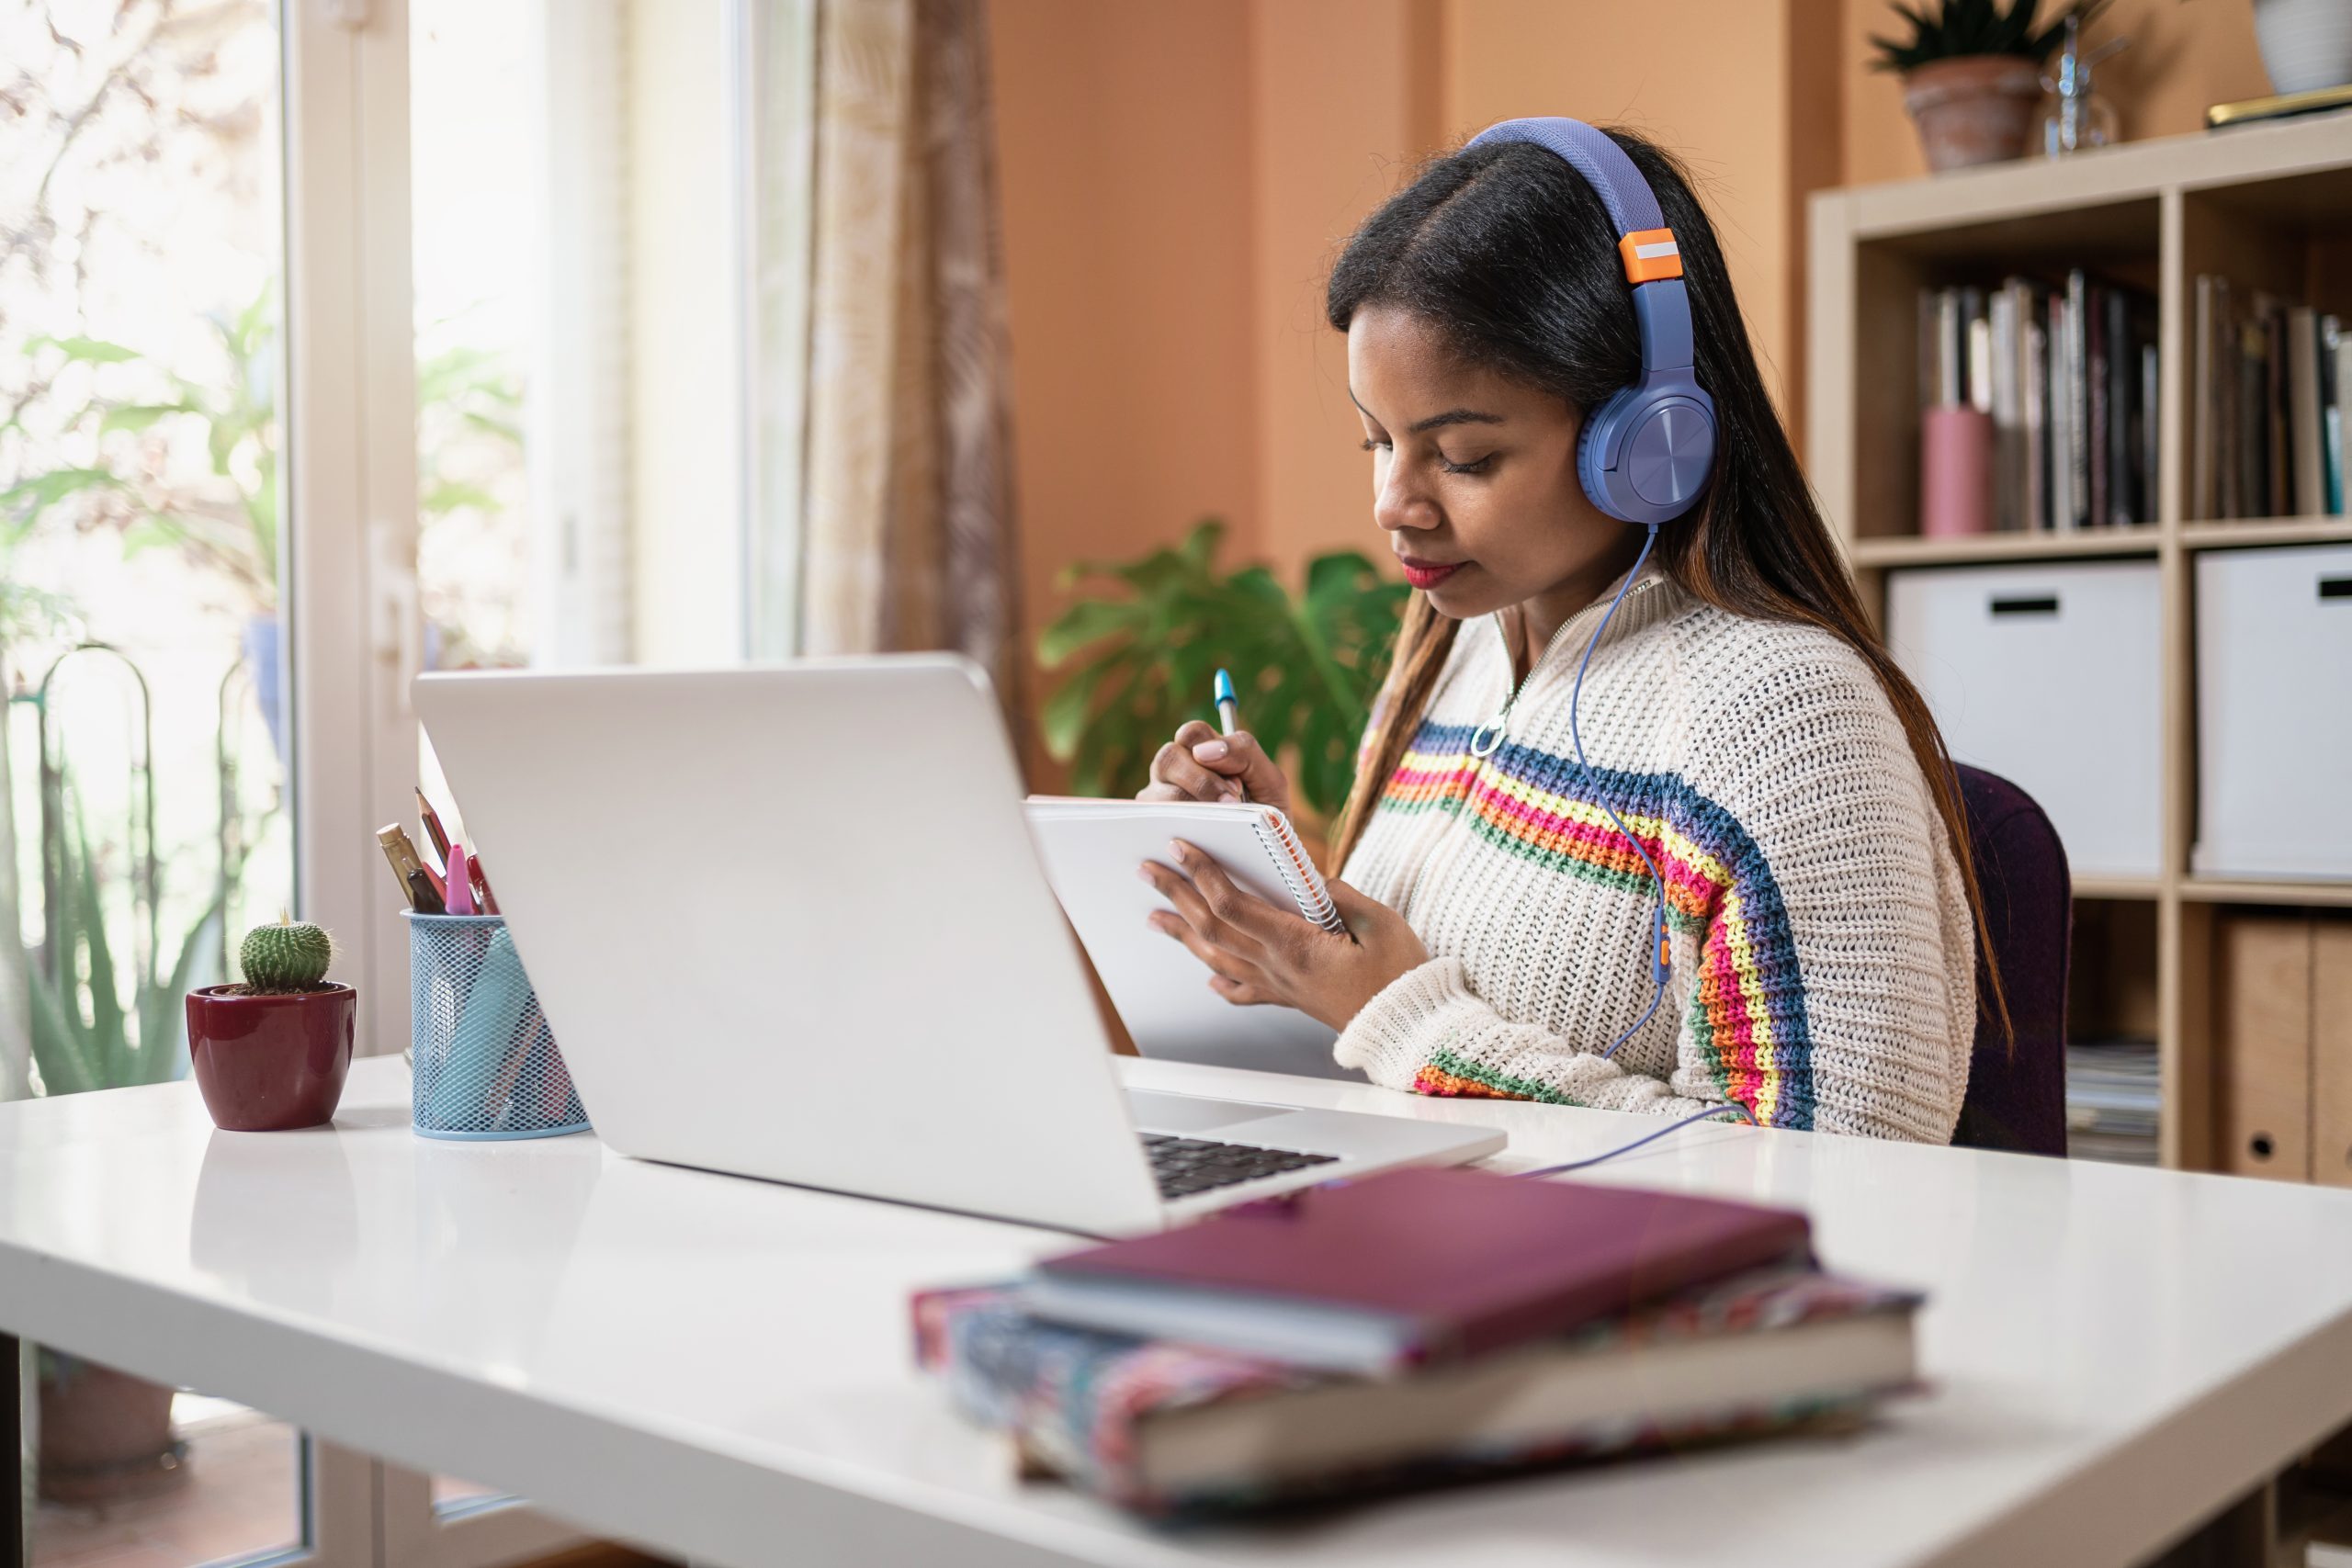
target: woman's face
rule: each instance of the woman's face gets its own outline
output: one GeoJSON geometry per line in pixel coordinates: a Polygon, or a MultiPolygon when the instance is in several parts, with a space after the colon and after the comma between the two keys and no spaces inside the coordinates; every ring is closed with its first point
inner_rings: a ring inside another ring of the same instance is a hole
{"type": "Polygon", "coordinates": [[[1374,306],[1356,311],[1348,331],[1349,384],[1374,457],[1374,516],[1411,582],[1445,615],[1463,619],[1526,603],[1532,619],[1553,626],[1595,597],[1626,566],[1638,544],[1638,531],[1600,512],[1585,495],[1577,476],[1577,411],[1562,400],[1458,359],[1422,319],[1393,307],[1374,306]]]}

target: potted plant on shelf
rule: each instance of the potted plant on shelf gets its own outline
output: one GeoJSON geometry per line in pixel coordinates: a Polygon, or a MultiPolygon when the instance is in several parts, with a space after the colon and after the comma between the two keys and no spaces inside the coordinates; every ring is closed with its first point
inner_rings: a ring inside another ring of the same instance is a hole
{"type": "Polygon", "coordinates": [[[1124,564],[1078,563],[1063,575],[1064,587],[1099,579],[1114,591],[1080,599],[1042,633],[1038,654],[1048,670],[1088,653],[1046,701],[1040,716],[1047,752],[1072,766],[1072,788],[1083,795],[1130,795],[1148,783],[1150,758],[1185,719],[1208,714],[1215,670],[1229,668],[1238,686],[1243,721],[1272,757],[1289,756],[1297,807],[1312,820],[1336,815],[1353,779],[1354,754],[1392,650],[1407,587],[1382,577],[1367,558],[1353,551],[1327,554],[1308,563],[1304,593],[1295,596],[1261,565],[1221,572],[1213,561],[1224,527],[1213,519],[1197,525],[1182,543],[1124,564]]]}
{"type": "Polygon", "coordinates": [[[333,1119],[352,1055],[356,1021],[356,989],[324,979],[335,949],[323,929],[282,916],[278,924],[255,927],[239,948],[244,983],[198,987],[187,994],[186,1005],[190,1057],[200,1090],[216,1124],[227,1131],[265,1132],[315,1126],[333,1119]]]}
{"type": "Polygon", "coordinates": [[[1933,11],[1896,2],[1893,6],[1912,28],[1907,41],[1872,36],[1879,55],[1873,68],[1898,72],[1904,79],[1905,106],[1914,119],[1928,164],[1937,172],[2019,157],[2024,152],[2042,93],[2040,69],[2064,36],[2064,18],[2037,28],[2038,0],[1941,0],[1933,11]]]}

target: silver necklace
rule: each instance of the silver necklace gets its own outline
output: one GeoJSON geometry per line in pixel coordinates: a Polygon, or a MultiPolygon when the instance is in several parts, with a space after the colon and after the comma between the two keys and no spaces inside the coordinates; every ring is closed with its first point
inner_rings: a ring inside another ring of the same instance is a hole
{"type": "MultiPolygon", "coordinates": [[[[1506,735],[1508,722],[1517,701],[1581,616],[1581,612],[1564,620],[1536,659],[1532,661],[1525,676],[1514,682],[1492,717],[1478,727],[1472,738],[1470,749],[1472,756],[1483,760],[1498,749],[1506,735]]],[[[1510,643],[1502,611],[1497,611],[1494,618],[1508,656],[1510,643]]]]}
{"type": "MultiPolygon", "coordinates": [[[[1553,635],[1539,656],[1531,664],[1525,676],[1514,683],[1492,717],[1474,730],[1470,749],[1471,755],[1482,761],[1498,750],[1506,737],[1508,722],[1515,705],[1535,676],[1577,626],[1595,612],[1606,613],[1601,601],[1598,600],[1569,616],[1553,635]]],[[[1626,585],[1623,597],[1628,599],[1646,592],[1656,579],[1645,578],[1626,585]]],[[[1510,645],[1503,611],[1494,612],[1494,620],[1508,657],[1510,645]]]]}

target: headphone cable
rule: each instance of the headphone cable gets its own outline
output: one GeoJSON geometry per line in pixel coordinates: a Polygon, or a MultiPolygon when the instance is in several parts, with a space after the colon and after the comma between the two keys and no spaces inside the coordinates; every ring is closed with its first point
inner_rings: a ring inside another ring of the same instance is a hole
{"type": "Polygon", "coordinates": [[[1536,1179],[1588,1168],[1637,1149],[1689,1126],[1714,1118],[1727,1111],[1736,1113],[1752,1126],[1758,1125],[1752,1112],[1738,1101],[1727,1101],[1707,1111],[1684,1118],[1624,1145],[1594,1156],[1559,1164],[1517,1174],[1517,1179],[1536,1179]]]}
{"type": "Polygon", "coordinates": [[[1640,1017],[1599,1055],[1606,1061],[1649,1022],[1662,1003],[1670,970],[1670,950],[1667,932],[1666,891],[1662,873],[1653,857],[1614,808],[1602,799],[1581,740],[1578,716],[1582,685],[1591,659],[1611,619],[1646,561],[1657,538],[1657,524],[1649,524],[1640,551],[1592,636],[1579,663],[1572,693],[1570,716],[1571,736],[1578,765],[1589,795],[1647,867],[1657,890],[1650,962],[1654,982],[1653,997],[1640,1017]]]}

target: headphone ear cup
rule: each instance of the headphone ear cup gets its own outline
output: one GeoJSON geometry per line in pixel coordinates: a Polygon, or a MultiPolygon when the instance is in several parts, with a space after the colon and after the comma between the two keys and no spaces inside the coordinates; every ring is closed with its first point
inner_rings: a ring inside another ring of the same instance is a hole
{"type": "Polygon", "coordinates": [[[1634,389],[1625,388],[1611,395],[1583,423],[1577,441],[1577,460],[1579,481],[1589,500],[1603,513],[1621,521],[1634,522],[1612,491],[1612,477],[1602,466],[1618,428],[1634,403],[1634,389]]]}
{"type": "Polygon", "coordinates": [[[1662,384],[1654,381],[1622,389],[1605,401],[1585,423],[1577,442],[1577,464],[1580,484],[1595,506],[1610,516],[1634,525],[1651,525],[1672,520],[1690,509],[1711,475],[1717,435],[1712,400],[1686,376],[1662,384]],[[1613,451],[1615,467],[1607,467],[1613,451]]]}

